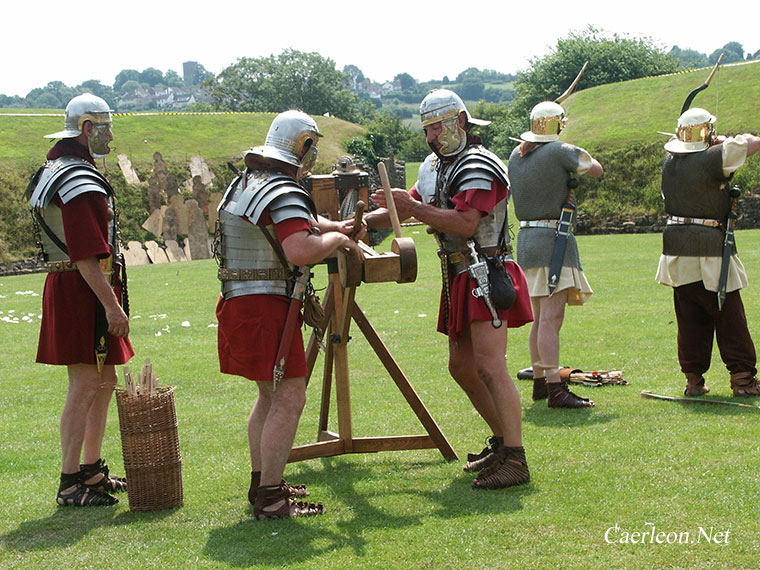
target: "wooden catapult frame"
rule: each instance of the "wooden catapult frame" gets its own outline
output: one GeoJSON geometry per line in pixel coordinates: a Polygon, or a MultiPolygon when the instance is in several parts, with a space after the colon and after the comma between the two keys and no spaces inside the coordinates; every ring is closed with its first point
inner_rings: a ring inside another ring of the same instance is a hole
{"type": "MultiPolygon", "coordinates": [[[[400,225],[395,215],[394,228],[396,233],[391,252],[379,254],[367,245],[359,242],[365,254],[364,263],[342,253],[328,261],[328,284],[323,303],[325,318],[322,329],[326,346],[317,442],[292,448],[288,461],[293,462],[320,457],[327,457],[350,453],[363,453],[398,450],[438,449],[447,461],[457,460],[457,455],[368,319],[355,300],[356,287],[362,283],[396,281],[400,283],[414,281],[416,277],[416,255],[412,239],[400,237],[400,225]],[[350,326],[352,318],[426,431],[426,434],[354,438],[351,411],[348,349],[350,326]],[[333,378],[334,376],[338,431],[329,431],[328,426],[333,378]]],[[[339,195],[340,191],[357,192],[357,221],[361,219],[361,203],[369,204],[368,175],[360,171],[310,177],[311,192],[319,213],[332,220],[340,220],[339,195]]],[[[319,350],[319,342],[313,332],[306,348],[307,368],[307,379],[311,377],[319,350]]],[[[389,187],[382,164],[383,185],[389,187]]]]}

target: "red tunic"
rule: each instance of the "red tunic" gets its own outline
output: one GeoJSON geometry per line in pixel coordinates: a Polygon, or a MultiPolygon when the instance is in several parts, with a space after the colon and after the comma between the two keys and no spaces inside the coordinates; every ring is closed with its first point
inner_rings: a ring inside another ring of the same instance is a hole
{"type": "MultiPolygon", "coordinates": [[[[218,324],[218,353],[221,372],[240,376],[257,381],[272,381],[273,371],[281,337],[283,332],[290,301],[288,297],[281,295],[253,294],[234,297],[226,301],[220,296],[216,309],[218,324]]],[[[294,333],[284,372],[284,378],[296,378],[306,376],[307,371],[302,332],[302,315],[299,314],[298,328],[294,333]]],[[[275,230],[280,243],[288,236],[299,231],[312,231],[306,220],[298,218],[289,220],[275,225],[275,230]]],[[[262,218],[265,225],[272,223],[267,211],[262,218]]]]}
{"type": "MultiPolygon", "coordinates": [[[[456,341],[462,334],[467,326],[474,321],[491,321],[492,317],[484,301],[474,297],[471,293],[477,285],[466,271],[456,276],[449,272],[450,295],[449,306],[448,329],[445,327],[443,290],[441,294],[437,331],[448,335],[451,341],[456,341]]],[[[521,267],[515,261],[506,261],[505,266],[513,281],[517,295],[514,305],[508,310],[497,310],[498,317],[510,328],[517,328],[534,321],[527,282],[521,267]]],[[[493,180],[491,190],[471,189],[455,195],[452,200],[457,211],[464,211],[475,208],[481,211],[483,215],[489,214],[496,204],[508,197],[508,189],[498,180],[493,180]]],[[[414,186],[410,192],[415,199],[422,200],[414,186]]]]}
{"type": "MultiPolygon", "coordinates": [[[[58,365],[79,364],[96,364],[94,348],[95,330],[95,313],[97,298],[78,271],[48,273],[44,286],[41,327],[36,362],[58,365]]],[[[90,257],[107,258],[110,254],[110,247],[107,241],[108,231],[108,208],[105,196],[99,193],[89,192],[76,197],[65,205],[56,197],[57,205],[61,207],[67,248],[72,262],[90,257]]],[[[126,363],[134,353],[129,339],[109,335],[106,364],[114,365],[126,363]]],[[[64,155],[57,152],[70,150],[72,141],[65,139],[52,148],[47,158],[54,159],[64,155]]],[[[117,298],[121,299],[121,282],[117,274],[114,281],[114,290],[117,298]]],[[[82,152],[64,152],[80,156],[82,152]]]]}

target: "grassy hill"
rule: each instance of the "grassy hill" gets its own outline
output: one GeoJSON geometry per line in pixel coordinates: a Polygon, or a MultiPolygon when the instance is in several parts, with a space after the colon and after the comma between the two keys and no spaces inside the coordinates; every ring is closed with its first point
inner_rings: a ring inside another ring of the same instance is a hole
{"type": "MultiPolygon", "coordinates": [[[[193,155],[201,155],[208,162],[237,160],[243,150],[263,143],[274,113],[184,114],[180,113],[116,114],[113,120],[114,141],[111,146],[115,153],[126,154],[137,167],[151,165],[154,152],[160,152],[166,161],[185,162],[193,155]]],[[[52,142],[43,135],[61,130],[63,123],[63,116],[36,116],[42,114],[62,114],[63,110],[24,110],[28,116],[1,116],[18,112],[15,109],[0,110],[0,155],[4,166],[23,166],[39,163],[52,142]]],[[[345,153],[342,146],[344,142],[365,132],[362,127],[336,118],[314,117],[324,137],[320,142],[319,162],[329,166],[345,153]]]]}
{"type": "MultiPolygon", "coordinates": [[[[575,93],[564,104],[569,120],[561,139],[588,149],[604,166],[605,174],[602,180],[584,179],[576,194],[580,209],[593,216],[662,212],[660,193],[660,176],[664,142],[669,138],[656,131],[674,132],[683,102],[690,91],[703,83],[710,72],[708,68],[671,75],[646,78],[596,87],[575,93]]],[[[760,114],[756,111],[760,98],[760,60],[746,63],[722,66],[707,89],[697,95],[691,106],[704,108],[717,116],[717,129],[720,134],[731,135],[748,132],[760,134],[760,114]]],[[[755,154],[733,179],[746,193],[760,190],[760,158],[755,154]]]]}
{"type": "MultiPolygon", "coordinates": [[[[600,86],[575,93],[564,103],[569,119],[564,138],[591,151],[664,142],[668,139],[656,131],[674,132],[682,105],[688,93],[703,83],[710,71],[705,68],[677,74],[646,78],[600,86]]],[[[760,114],[757,109],[760,98],[760,59],[749,63],[723,65],[712,81],[710,87],[697,95],[691,106],[704,108],[717,116],[717,129],[721,134],[760,133],[760,114]]]]}

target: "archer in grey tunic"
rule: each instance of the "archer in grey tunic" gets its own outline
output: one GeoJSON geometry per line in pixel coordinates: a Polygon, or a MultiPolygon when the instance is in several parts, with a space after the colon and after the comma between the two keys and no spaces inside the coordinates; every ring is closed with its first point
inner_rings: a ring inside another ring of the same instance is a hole
{"type": "MultiPolygon", "coordinates": [[[[593,160],[586,150],[563,142],[555,141],[544,143],[524,143],[515,148],[509,159],[508,171],[515,214],[521,224],[517,239],[517,261],[526,273],[532,297],[548,295],[547,278],[555,241],[556,227],[563,205],[568,199],[568,181],[572,176],[584,174],[592,168],[593,160]]],[[[583,304],[592,291],[582,271],[575,235],[571,233],[568,238],[562,267],[571,268],[562,272],[558,290],[568,288],[575,289],[568,297],[568,304],[583,304]]]]}

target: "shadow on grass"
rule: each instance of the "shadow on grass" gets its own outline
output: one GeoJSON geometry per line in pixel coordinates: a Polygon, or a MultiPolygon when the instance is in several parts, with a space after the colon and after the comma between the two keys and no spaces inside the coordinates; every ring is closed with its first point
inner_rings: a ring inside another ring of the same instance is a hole
{"type": "MultiPolygon", "coordinates": [[[[326,501],[326,512],[323,516],[283,520],[255,521],[252,507],[247,507],[250,518],[227,527],[212,529],[203,553],[212,559],[235,567],[262,566],[285,566],[301,563],[328,553],[349,549],[358,557],[365,556],[370,533],[381,533],[426,525],[437,518],[446,521],[469,517],[474,514],[500,514],[521,509],[522,498],[534,491],[531,484],[499,491],[474,491],[470,488],[473,476],[461,472],[461,463],[448,463],[440,459],[410,463],[405,459],[367,466],[361,466],[350,460],[335,458],[322,459],[323,470],[301,463],[299,473],[288,477],[293,480],[311,480],[330,490],[327,494],[336,498],[326,501]],[[429,490],[441,478],[440,468],[458,473],[446,487],[429,490]],[[330,511],[330,505],[337,505],[336,510],[330,511]]],[[[319,498],[309,497],[313,502],[319,498]]]]}
{"type": "Polygon", "coordinates": [[[0,537],[0,541],[7,549],[21,552],[52,549],[71,546],[86,537],[92,530],[107,527],[117,527],[138,522],[142,523],[156,521],[171,515],[177,509],[172,509],[141,513],[135,513],[131,511],[122,511],[115,515],[113,509],[106,507],[59,507],[48,517],[23,522],[15,529],[0,537]]]}
{"type": "Polygon", "coordinates": [[[575,409],[559,408],[548,408],[545,400],[539,400],[523,408],[523,421],[538,426],[550,426],[581,427],[614,421],[618,418],[620,414],[607,412],[597,403],[596,407],[575,409]]]}

